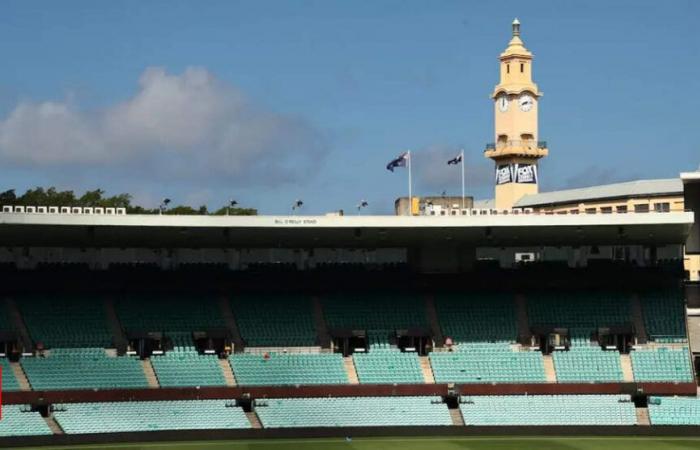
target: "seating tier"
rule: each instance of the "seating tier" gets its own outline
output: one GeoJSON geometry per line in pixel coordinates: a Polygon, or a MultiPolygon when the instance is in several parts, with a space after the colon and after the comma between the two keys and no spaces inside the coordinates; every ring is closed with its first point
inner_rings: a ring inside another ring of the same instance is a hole
{"type": "Polygon", "coordinates": [[[482,342],[515,342],[517,335],[516,311],[512,295],[473,293],[475,294],[443,294],[435,297],[435,305],[442,331],[444,336],[452,338],[455,344],[482,342]]]}
{"type": "Polygon", "coordinates": [[[509,345],[491,344],[493,345],[460,346],[459,351],[451,352],[434,352],[430,355],[430,359],[436,383],[545,383],[546,379],[542,354],[538,352],[524,351],[512,351],[509,345]]]}
{"type": "Polygon", "coordinates": [[[216,355],[200,355],[192,345],[175,345],[172,351],[168,351],[164,355],[152,356],[151,362],[161,387],[213,386],[222,386],[226,384],[223,374],[216,355]]]}
{"type": "Polygon", "coordinates": [[[18,381],[15,376],[9,361],[5,358],[0,357],[0,368],[2,372],[2,391],[6,392],[13,391],[19,391],[20,387],[18,381]]]}
{"type": "Polygon", "coordinates": [[[617,325],[631,324],[631,304],[630,295],[624,292],[593,291],[589,292],[578,292],[562,291],[557,293],[547,292],[548,293],[534,292],[527,296],[528,315],[530,327],[545,326],[568,328],[572,345],[588,345],[592,334],[600,327],[607,327],[617,325]]]}
{"type": "Polygon", "coordinates": [[[265,428],[314,427],[343,427],[404,426],[438,425],[447,426],[452,424],[448,409],[439,397],[368,397],[354,398],[305,398],[256,400],[255,410],[265,428]]]}
{"type": "Polygon", "coordinates": [[[28,331],[35,343],[41,342],[47,348],[107,347],[112,344],[112,337],[109,330],[102,300],[96,296],[66,295],[46,295],[39,296],[17,297],[17,303],[28,331]]]}
{"type": "Polygon", "coordinates": [[[700,425],[700,399],[697,397],[650,397],[648,403],[649,417],[652,425],[700,425]]]}
{"type": "Polygon", "coordinates": [[[630,353],[632,363],[635,381],[642,382],[689,382],[693,381],[693,372],[689,352],[687,348],[678,349],[658,348],[660,349],[642,350],[636,350],[630,353]]]}
{"type": "Polygon", "coordinates": [[[215,297],[208,295],[197,296],[193,295],[166,294],[150,295],[143,294],[120,298],[115,301],[115,307],[123,328],[127,330],[154,331],[163,331],[167,335],[179,333],[190,333],[194,331],[203,331],[214,328],[225,328],[225,323],[222,317],[215,297]]]}
{"type": "Polygon", "coordinates": [[[414,353],[403,353],[399,351],[391,350],[374,350],[369,353],[365,354],[360,353],[353,356],[354,363],[358,377],[360,383],[367,384],[372,383],[376,384],[409,383],[424,383],[419,357],[414,353]]]}
{"type": "Polygon", "coordinates": [[[250,428],[250,424],[242,408],[235,406],[235,401],[223,400],[181,400],[179,401],[117,402],[93,403],[82,403],[55,405],[54,417],[66,434],[105,433],[170,430],[217,429],[233,429],[250,428]]]}
{"type": "Polygon", "coordinates": [[[324,353],[318,354],[279,354],[273,353],[268,355],[252,354],[235,354],[228,358],[238,384],[244,386],[256,386],[292,385],[303,384],[310,385],[333,384],[340,384],[349,383],[341,354],[324,353]]]}
{"type": "Polygon", "coordinates": [[[147,388],[148,384],[139,360],[133,357],[115,357],[107,356],[103,348],[83,348],[81,349],[53,349],[47,357],[28,357],[22,358],[21,363],[33,390],[97,389],[140,388],[147,388]]]}
{"type": "Polygon", "coordinates": [[[237,295],[230,301],[238,327],[241,335],[248,346],[264,347],[287,346],[313,346],[316,342],[316,332],[314,324],[311,298],[307,296],[296,296],[280,294],[263,294],[259,295],[237,295]]]}
{"type": "Polygon", "coordinates": [[[556,351],[552,354],[558,382],[565,383],[622,382],[623,376],[620,359],[620,355],[618,351],[603,351],[599,346],[574,346],[568,351],[556,351]]]}
{"type": "Polygon", "coordinates": [[[339,328],[380,332],[387,334],[396,330],[402,330],[416,327],[427,328],[428,324],[426,316],[425,300],[419,295],[405,293],[358,292],[331,295],[323,299],[324,314],[329,328],[339,328]]]}
{"type": "Polygon", "coordinates": [[[646,330],[648,335],[651,340],[661,343],[682,343],[687,342],[687,336],[685,318],[685,312],[683,295],[680,290],[657,291],[643,292],[640,296],[640,301],[642,308],[646,330]]]}
{"type": "Polygon", "coordinates": [[[31,412],[29,406],[19,405],[3,405],[2,410],[2,420],[0,420],[0,437],[41,435],[51,435],[52,432],[42,417],[39,412],[31,412]]]}
{"type": "Polygon", "coordinates": [[[459,406],[466,425],[479,425],[483,426],[496,425],[541,425],[636,425],[636,411],[629,395],[520,395],[518,396],[479,396],[463,397],[459,406]]]}

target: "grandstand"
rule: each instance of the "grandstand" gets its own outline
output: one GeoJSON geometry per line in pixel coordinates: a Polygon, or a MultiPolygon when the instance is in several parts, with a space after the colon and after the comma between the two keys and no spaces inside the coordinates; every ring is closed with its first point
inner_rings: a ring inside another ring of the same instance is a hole
{"type": "MultiPolygon", "coordinates": [[[[536,182],[510,183],[510,173],[532,174],[537,160],[548,155],[547,144],[528,131],[514,140],[499,134],[486,150],[504,181],[492,201],[470,202],[473,208],[448,203],[424,205],[412,198],[396,201],[404,216],[243,216],[139,214],[90,207],[3,205],[0,220],[0,309],[0,363],[4,403],[0,446],[121,441],[155,436],[169,439],[280,436],[344,436],[350,441],[352,432],[385,434],[494,432],[491,427],[536,427],[566,434],[585,426],[629,433],[655,433],[659,425],[700,425],[696,356],[700,351],[700,327],[688,326],[689,312],[700,307],[700,290],[683,264],[698,239],[697,214],[673,207],[648,208],[663,194],[681,195],[675,182],[673,192],[646,192],[646,208],[577,210],[571,192],[538,194],[536,182]],[[516,206],[520,200],[539,204],[541,208],[516,206]],[[556,213],[546,202],[569,205],[556,213]]],[[[502,58],[522,58],[520,76],[532,59],[519,38],[519,23],[514,23],[512,44],[502,58]]],[[[528,86],[529,103],[537,100],[538,88],[529,78],[512,86],[528,86]]],[[[494,99],[508,103],[511,83],[494,90],[494,99]]]]}

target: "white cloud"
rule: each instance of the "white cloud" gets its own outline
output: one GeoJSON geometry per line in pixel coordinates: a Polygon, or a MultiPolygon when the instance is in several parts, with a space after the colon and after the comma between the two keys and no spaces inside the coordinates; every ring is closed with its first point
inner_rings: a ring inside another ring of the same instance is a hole
{"type": "Polygon", "coordinates": [[[191,178],[224,179],[231,183],[266,184],[300,180],[314,172],[327,149],[323,135],[303,119],[273,112],[251,104],[239,90],[218,80],[204,68],[188,68],[181,74],[168,74],[164,69],[151,67],[145,70],[140,78],[138,91],[129,99],[104,110],[91,113],[81,111],[69,102],[20,103],[0,124],[0,159],[3,163],[34,167],[68,166],[77,165],[129,172],[137,169],[155,178],[187,177],[191,178]]]}

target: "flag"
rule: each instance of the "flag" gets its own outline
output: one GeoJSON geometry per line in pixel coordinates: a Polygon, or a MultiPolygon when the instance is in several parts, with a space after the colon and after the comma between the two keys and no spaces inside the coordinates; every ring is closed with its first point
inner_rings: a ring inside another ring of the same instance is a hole
{"type": "Polygon", "coordinates": [[[447,164],[450,165],[456,165],[462,162],[463,156],[461,153],[460,154],[455,157],[455,158],[448,160],[447,164]]]}
{"type": "Polygon", "coordinates": [[[409,156],[408,152],[405,152],[393,160],[388,163],[386,167],[387,169],[388,170],[393,172],[395,167],[406,167],[409,156]]]}

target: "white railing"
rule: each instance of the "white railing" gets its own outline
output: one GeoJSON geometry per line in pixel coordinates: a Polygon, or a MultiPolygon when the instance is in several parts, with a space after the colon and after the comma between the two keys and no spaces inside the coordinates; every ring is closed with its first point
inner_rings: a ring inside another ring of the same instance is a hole
{"type": "Polygon", "coordinates": [[[50,214],[73,215],[126,215],[126,208],[117,208],[109,207],[105,208],[101,207],[70,207],[64,206],[60,207],[56,206],[20,206],[4,205],[2,208],[1,213],[10,214],[50,214]]]}

